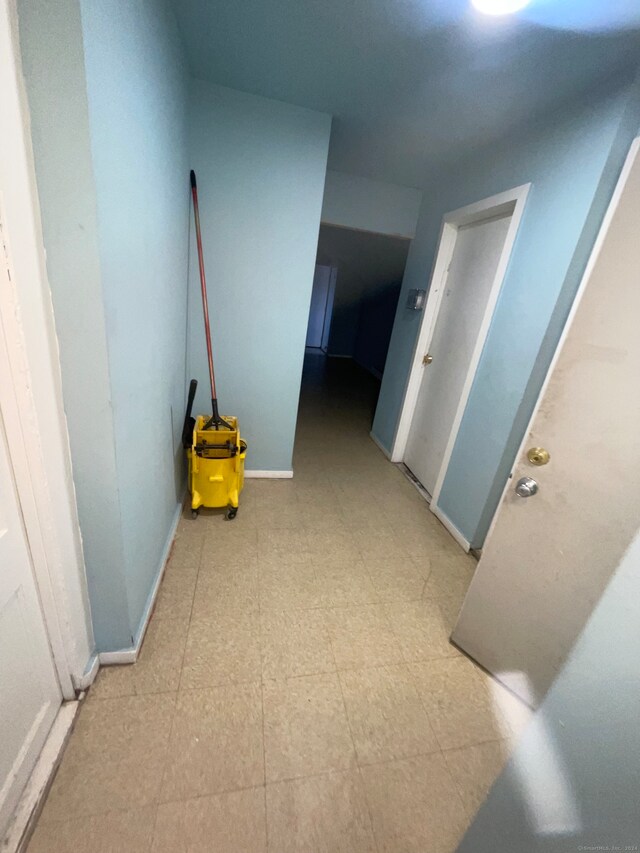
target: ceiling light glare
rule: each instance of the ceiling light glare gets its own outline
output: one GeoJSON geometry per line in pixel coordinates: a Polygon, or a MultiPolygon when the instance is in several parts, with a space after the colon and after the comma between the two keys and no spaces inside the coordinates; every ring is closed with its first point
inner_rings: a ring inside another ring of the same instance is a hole
{"type": "Polygon", "coordinates": [[[524,8],[529,5],[530,0],[471,0],[473,6],[479,11],[488,15],[498,16],[512,14],[524,8]]]}

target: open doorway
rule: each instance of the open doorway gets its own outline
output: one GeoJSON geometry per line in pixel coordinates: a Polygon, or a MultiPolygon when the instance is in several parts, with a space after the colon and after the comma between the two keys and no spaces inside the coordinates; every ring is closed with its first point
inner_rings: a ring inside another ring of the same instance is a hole
{"type": "Polygon", "coordinates": [[[327,407],[349,410],[355,418],[355,410],[359,407],[359,422],[364,435],[368,435],[378,397],[410,243],[408,239],[324,224],[320,228],[317,256],[306,341],[306,354],[302,380],[302,416],[309,397],[316,399],[321,394],[327,407]]]}

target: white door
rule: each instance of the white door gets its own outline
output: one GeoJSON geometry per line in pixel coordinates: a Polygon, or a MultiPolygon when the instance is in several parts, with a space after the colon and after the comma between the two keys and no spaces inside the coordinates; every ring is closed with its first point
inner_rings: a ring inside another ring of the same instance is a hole
{"type": "Polygon", "coordinates": [[[459,228],[432,339],[429,348],[430,363],[425,366],[404,455],[404,462],[429,493],[433,495],[483,320],[511,221],[512,213],[482,220],[459,228]]]}
{"type": "MultiPolygon", "coordinates": [[[[35,581],[9,454],[4,422],[0,411],[0,805],[0,839],[4,836],[9,821],[62,702],[62,695],[56,675],[35,581]]],[[[0,326],[0,360],[5,358],[4,340],[0,326]]],[[[6,373],[0,372],[4,381],[6,373]]]]}
{"type": "Polygon", "coordinates": [[[572,647],[640,525],[640,497],[637,484],[640,467],[640,160],[635,140],[584,277],[582,289],[555,360],[463,606],[453,637],[456,643],[522,697],[537,705],[572,647]],[[538,492],[521,498],[514,489],[523,476],[536,480],[538,492]],[[549,451],[549,462],[539,467],[529,461],[528,452],[535,458],[534,447],[549,451]]]}

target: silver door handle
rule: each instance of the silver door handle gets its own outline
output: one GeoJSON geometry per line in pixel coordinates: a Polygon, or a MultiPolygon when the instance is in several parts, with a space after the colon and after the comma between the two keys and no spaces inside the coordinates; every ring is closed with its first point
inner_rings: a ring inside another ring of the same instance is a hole
{"type": "Polygon", "coordinates": [[[523,498],[527,498],[536,494],[538,490],[538,484],[532,477],[522,477],[516,482],[515,490],[517,495],[523,498]]]}

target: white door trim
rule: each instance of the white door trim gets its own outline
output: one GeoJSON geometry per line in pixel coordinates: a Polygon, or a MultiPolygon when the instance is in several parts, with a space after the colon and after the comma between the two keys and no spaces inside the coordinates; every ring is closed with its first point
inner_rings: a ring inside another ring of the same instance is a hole
{"type": "Polygon", "coordinates": [[[422,357],[427,352],[434,333],[459,228],[477,222],[512,211],[508,232],[496,271],[478,335],[445,451],[431,502],[431,510],[442,519],[437,510],[437,502],[484,345],[522,217],[526,200],[531,184],[527,183],[450,212],[443,217],[440,236],[428,291],[428,297],[419,331],[391,455],[392,462],[401,462],[404,456],[422,379],[422,357]]]}
{"type": "Polygon", "coordinates": [[[0,345],[3,349],[1,400],[11,459],[43,613],[58,679],[65,699],[75,699],[74,678],[82,678],[94,648],[81,542],[71,470],[70,454],[62,394],[56,335],[43,246],[31,142],[28,130],[28,112],[21,74],[15,0],[0,0],[0,98],[3,104],[3,132],[0,141],[0,221],[2,228],[0,243],[0,345]]]}

